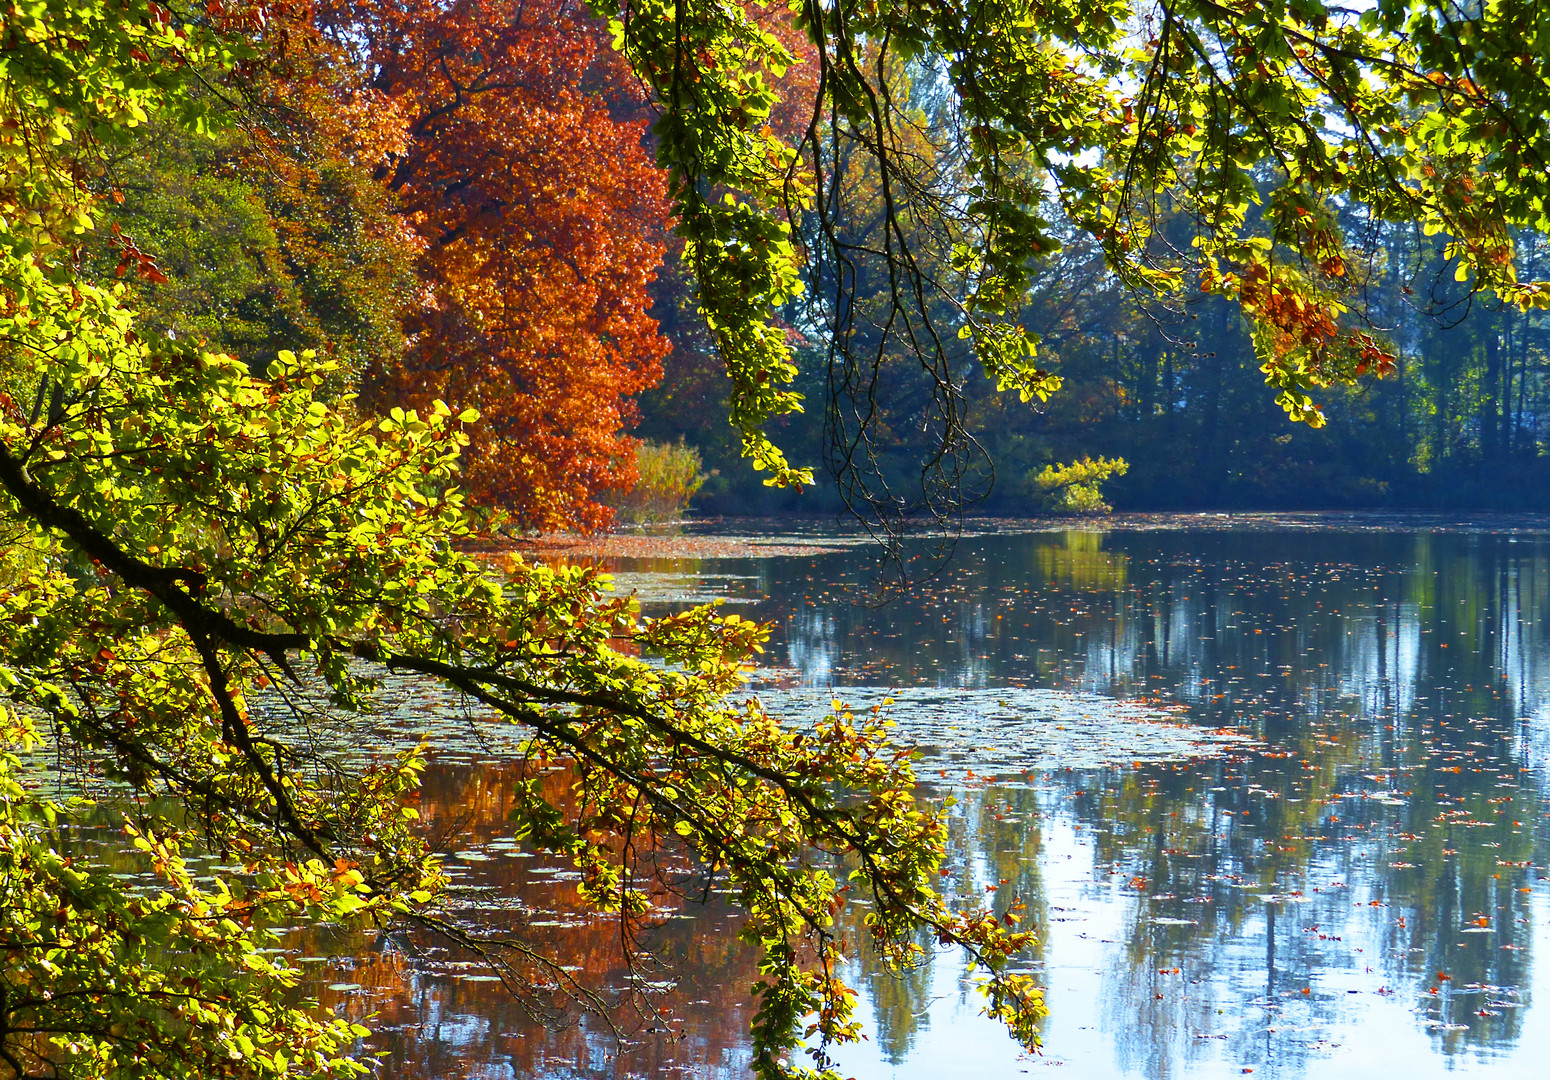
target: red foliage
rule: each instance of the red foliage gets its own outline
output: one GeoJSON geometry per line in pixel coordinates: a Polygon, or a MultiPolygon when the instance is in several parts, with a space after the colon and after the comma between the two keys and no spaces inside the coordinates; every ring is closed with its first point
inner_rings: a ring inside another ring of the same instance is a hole
{"type": "Polygon", "coordinates": [[[424,0],[348,0],[317,12],[320,25],[369,79],[359,90],[402,118],[406,138],[380,169],[425,245],[420,268],[427,303],[410,319],[408,360],[365,388],[369,404],[421,406],[436,398],[481,410],[465,470],[470,488],[480,500],[507,509],[528,528],[599,527],[610,517],[594,496],[633,483],[633,441],[622,432],[636,419],[631,395],[659,381],[666,344],[649,314],[649,289],[663,258],[667,219],[665,185],[644,147],[644,109],[599,24],[574,0],[428,2],[424,0]]]}
{"type": "MultiPolygon", "coordinates": [[[[1244,308],[1274,332],[1273,350],[1278,357],[1305,349],[1311,373],[1325,382],[1346,381],[1368,375],[1383,378],[1394,371],[1397,358],[1371,334],[1346,329],[1339,324],[1336,309],[1292,284],[1278,281],[1267,266],[1255,262],[1242,275],[1239,296],[1244,308]]],[[[1338,275],[1345,274],[1341,263],[1338,275]]]]}

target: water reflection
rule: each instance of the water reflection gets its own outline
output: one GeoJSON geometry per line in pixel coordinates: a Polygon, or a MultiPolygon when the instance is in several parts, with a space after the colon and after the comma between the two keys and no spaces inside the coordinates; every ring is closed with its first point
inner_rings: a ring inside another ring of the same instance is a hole
{"type": "MultiPolygon", "coordinates": [[[[1010,770],[995,778],[923,769],[954,798],[945,888],[1021,912],[1040,932],[1039,948],[1020,961],[1048,987],[1044,1059],[1027,1059],[983,1017],[957,957],[937,954],[903,976],[883,971],[865,946],[863,904],[845,908],[870,1040],[841,1056],[846,1074],[861,1078],[1013,1077],[1057,1066],[1081,1078],[1338,1077],[1539,1076],[1550,1057],[1550,968],[1534,962],[1550,948],[1546,773],[1550,742],[1550,537],[1329,531],[1054,533],[965,540],[944,574],[884,608],[857,607],[871,562],[863,550],[770,559],[615,560],[656,604],[677,589],[697,597],[719,591],[753,603],[738,611],[776,623],[762,693],[796,703],[815,686],[858,697],[890,687],[962,689],[961,713],[980,718],[991,761],[1038,760],[1039,727],[1005,718],[1064,694],[1075,714],[1112,702],[1103,730],[1115,765],[1010,770]],[[1225,728],[1252,737],[1131,758],[1118,731],[1151,723],[1160,709],[1206,733],[1225,728]]],[[[310,986],[330,1007],[377,1016],[369,1050],[382,1055],[379,1075],[412,1080],[500,1077],[745,1077],[754,958],[736,943],[732,912],[667,900],[649,941],[663,966],[636,972],[624,966],[617,924],[581,912],[571,870],[531,857],[509,838],[507,819],[520,766],[470,752],[427,769],[421,814],[448,852],[462,913],[572,959],[585,983],[618,1005],[631,987],[658,991],[639,1011],[621,1010],[622,1037],[591,1016],[566,1013],[547,1028],[469,960],[428,939],[364,935],[290,942],[317,970],[310,986]]],[[[944,724],[940,694],[900,694],[901,707],[930,699],[932,723],[944,724]]]]}
{"type": "MultiPolygon", "coordinates": [[[[420,803],[423,818],[448,855],[454,918],[519,937],[537,951],[565,958],[578,982],[608,1005],[607,1018],[577,1011],[561,993],[526,1001],[515,996],[484,966],[433,935],[352,933],[290,935],[286,944],[316,964],[316,976],[303,987],[326,1006],[369,1021],[374,1033],[364,1049],[378,1059],[378,1075],[408,1080],[552,1076],[655,1076],[736,1077],[747,1075],[746,1033],[753,1014],[744,999],[756,975],[755,958],[735,942],[736,920],[725,904],[694,905],[694,919],[684,918],[685,903],[659,895],[660,917],[640,942],[653,957],[626,964],[617,920],[584,912],[574,887],[581,876],[565,864],[534,856],[510,838],[508,819],[524,767],[489,763],[428,768],[420,803]],[[670,1000],[664,1000],[670,978],[674,986],[670,1000]]],[[[569,775],[556,768],[543,781],[562,802],[569,775]]]]}
{"type": "MultiPolygon", "coordinates": [[[[1494,1076],[1531,1075],[1545,1038],[1533,1035],[1534,947],[1545,926],[1544,715],[1550,650],[1541,628],[1550,605],[1550,547],[1540,538],[1464,534],[1213,533],[993,537],[965,543],[941,580],[878,612],[846,604],[847,566],[840,558],[770,566],[765,583],[790,668],[807,684],[1047,687],[1182,704],[1194,724],[1248,730],[1264,747],[1213,761],[1041,776],[1034,783],[1046,806],[1026,819],[1036,850],[1012,859],[1046,878],[1022,887],[1041,896],[1052,1013],[1045,1034],[1049,1058],[1082,1066],[1083,1076],[1348,1075],[1398,1064],[1420,1076],[1475,1069],[1494,1076]],[[1039,846],[1040,826],[1063,841],[1039,846]]],[[[882,1061],[846,1059],[857,1075],[934,1075],[952,1051],[890,1046],[882,1061]]],[[[999,837],[976,841],[982,864],[1003,850],[999,837]]],[[[992,805],[1022,785],[983,793],[992,805]]],[[[1008,1050],[996,1068],[1024,1068],[1008,1050]]],[[[1017,875],[979,867],[990,882],[1017,875]]]]}

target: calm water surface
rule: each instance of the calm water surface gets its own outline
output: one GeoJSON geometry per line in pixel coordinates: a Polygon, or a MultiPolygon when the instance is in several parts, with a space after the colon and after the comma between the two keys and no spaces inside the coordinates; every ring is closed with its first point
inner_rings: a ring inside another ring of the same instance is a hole
{"type": "MultiPolygon", "coordinates": [[[[862,703],[893,689],[901,728],[933,749],[921,768],[939,794],[954,793],[951,884],[1003,907],[1023,898],[1042,940],[1026,963],[1048,989],[1043,1056],[1027,1057],[984,1018],[958,958],[944,952],[902,978],[855,959],[870,1040],[840,1055],[845,1072],[858,1078],[1053,1075],[1105,1077],[1539,1077],[1550,1071],[1550,799],[1550,532],[1372,528],[1339,522],[1320,527],[1001,534],[966,539],[940,576],[881,608],[856,605],[872,567],[864,549],[764,559],[616,561],[622,583],[654,596],[722,594],[777,628],[756,688],[774,709],[809,716],[832,695],[862,703]]],[[[735,942],[736,920],[724,906],[676,909],[651,936],[663,966],[629,973],[618,959],[617,926],[578,913],[572,875],[501,838],[515,770],[491,750],[444,760],[428,771],[423,811],[446,840],[464,908],[578,957],[579,976],[604,989],[642,982],[663,987],[672,1022],[636,1018],[622,1045],[592,1017],[548,1029],[533,1023],[496,983],[444,953],[391,939],[310,942],[326,1002],[376,1017],[383,1076],[422,1078],[745,1076],[752,958],[735,942]]]]}

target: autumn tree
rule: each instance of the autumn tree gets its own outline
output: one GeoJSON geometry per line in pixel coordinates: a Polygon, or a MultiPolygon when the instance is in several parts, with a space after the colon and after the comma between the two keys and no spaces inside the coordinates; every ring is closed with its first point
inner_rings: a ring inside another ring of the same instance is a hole
{"type": "Polygon", "coordinates": [[[667,224],[664,180],[643,145],[646,123],[641,97],[608,44],[606,28],[575,0],[548,0],[516,6],[477,0],[446,4],[373,0],[320,6],[317,22],[363,79],[362,92],[377,95],[404,121],[404,145],[381,159],[378,178],[395,195],[424,246],[418,269],[430,298],[408,321],[410,348],[403,364],[367,384],[367,399],[374,404],[423,407],[436,398],[479,409],[482,420],[472,432],[464,473],[479,499],[509,510],[526,528],[597,527],[609,518],[596,496],[634,483],[634,441],[625,433],[638,416],[631,396],[658,381],[667,344],[650,315],[650,287],[662,260],[667,224]]]}
{"type": "MultiPolygon", "coordinates": [[[[519,790],[512,828],[576,862],[586,902],[629,921],[680,877],[667,864],[721,877],[745,914],[739,935],[761,957],[751,1067],[762,1078],[832,1073],[832,1043],[859,1037],[835,914],[861,893],[870,948],[890,967],[910,965],[926,940],[968,949],[992,1013],[1031,1043],[1041,1008],[1037,987],[1007,964],[1031,939],[973,900],[943,897],[944,812],[915,799],[910,752],[889,745],[885,717],[837,709],[807,731],[779,724],[737,690],[765,630],[707,607],[649,620],[590,571],[516,565],[502,577],[458,553],[470,529],[456,467],[474,415],[436,403],[364,421],[326,400],[333,361],[287,350],[262,369],[143,327],[120,280],[93,276],[80,255],[98,217],[101,156],[148,121],[209,128],[208,75],[251,61],[262,10],[217,4],[190,14],[151,0],[35,0],[6,10],[0,112],[0,520],[0,675],[7,746],[49,741],[141,796],[108,805],[163,884],[136,892],[89,858],[67,857],[59,828],[89,811],[45,792],[8,752],[0,759],[0,1066],[18,1077],[338,1077],[365,1070],[348,1052],[360,1030],[290,994],[297,973],[271,944],[281,926],[418,924],[477,952],[518,991],[567,966],[525,938],[484,936],[437,905],[444,879],[409,806],[424,749],[364,761],[331,754],[329,740],[370,741],[369,707],[386,678],[432,679],[520,726],[530,752],[571,763],[571,800],[535,783],[519,790]],[[180,851],[197,843],[242,861],[210,882],[190,876],[180,851]]],[[[633,5],[614,27],[624,54],[663,112],[653,126],[700,313],[732,379],[731,411],[747,454],[780,484],[808,479],[768,437],[770,419],[796,407],[792,342],[773,314],[801,289],[802,263],[790,226],[803,199],[823,206],[832,162],[816,137],[847,125],[876,163],[891,308],[929,350],[933,327],[970,346],[997,386],[1033,399],[1054,387],[1014,309],[1056,238],[1040,216],[1042,174],[1127,283],[1172,290],[1193,272],[1256,319],[1265,373],[1294,417],[1315,420],[1314,391],[1381,366],[1381,344],[1348,320],[1340,288],[1349,264],[1331,199],[1447,235],[1463,276],[1518,304],[1545,305],[1546,289],[1515,280],[1511,225],[1546,231],[1546,43],[1537,5],[1510,1],[1481,7],[1384,0],[1358,14],[1319,3],[1180,3],[1134,13],[1121,4],[804,4],[798,14],[820,63],[816,106],[799,154],[767,123],[789,52],[736,8],[696,0],[633,5]],[[870,46],[934,66],[963,142],[968,199],[935,199],[937,178],[893,163],[899,114],[870,46]],[[945,268],[917,258],[905,207],[948,214],[955,239],[945,268]],[[1159,246],[1148,203],[1165,189],[1201,226],[1188,253],[1159,246]],[[1260,162],[1280,170],[1268,193],[1251,182],[1260,162]],[[1247,218],[1263,204],[1268,236],[1247,218]]],[[[427,128],[462,114],[492,49],[443,50],[406,28],[385,33],[363,13],[337,47],[375,43],[389,109],[400,55],[454,74],[441,109],[414,113],[427,128]]],[[[405,151],[402,191],[441,178],[440,199],[475,210],[531,188],[516,179],[475,200],[484,171],[456,174],[405,151]]],[[[422,235],[450,249],[480,231],[425,205],[422,235]]],[[[482,31],[499,39],[514,12],[494,8],[482,31]]],[[[529,130],[514,120],[495,144],[507,151],[529,130]]],[[[479,149],[448,120],[447,145],[479,149]]],[[[581,84],[566,75],[541,111],[581,84]]]]}
{"type": "Polygon", "coordinates": [[[456,470],[476,414],[441,404],[364,420],[327,400],[338,360],[284,350],[263,369],[139,323],[121,278],[93,275],[81,256],[104,200],[84,180],[144,122],[176,123],[197,134],[223,119],[201,92],[211,74],[252,59],[261,9],[215,8],[193,17],[135,0],[124,3],[43,3],[6,14],[0,133],[0,387],[0,693],[0,1071],[5,1078],[350,1077],[368,1071],[349,1051],[365,1030],[292,993],[300,972],[274,946],[283,927],[418,926],[482,957],[513,991],[536,994],[569,969],[535,941],[482,933],[442,905],[445,878],[411,806],[426,746],[372,758],[338,751],[373,743],[372,704],[387,679],[431,679],[521,727],[529,756],[570,761],[568,791],[524,783],[511,809],[514,832],[578,865],[582,899],[630,926],[650,913],[652,891],[725,883],[745,913],[739,936],[760,955],[753,1068],[767,1078],[789,1075],[809,1033],[814,1064],[825,1069],[832,1042],[855,1037],[854,993],[838,976],[844,944],[834,918],[851,894],[871,896],[867,927],[879,956],[908,965],[928,939],[964,945],[983,972],[988,1009],[1030,1042],[1041,1004],[1032,981],[1005,968],[1029,939],[972,900],[953,904],[937,891],[944,850],[944,814],[914,801],[911,757],[888,745],[884,717],[839,710],[807,732],[784,727],[736,691],[766,629],[707,607],[652,621],[591,570],[515,564],[501,576],[458,551],[471,529],[456,470]],[[67,855],[63,833],[98,812],[16,758],[40,743],[109,785],[99,812],[114,816],[160,886],[134,889],[89,853],[67,855]],[[183,854],[191,845],[235,861],[214,880],[193,877],[183,854]]]}
{"type": "Polygon", "coordinates": [[[405,317],[419,302],[414,270],[420,244],[373,171],[402,142],[402,123],[378,98],[341,79],[337,55],[311,26],[302,9],[276,7],[251,34],[252,56],[202,91],[201,98],[220,120],[214,135],[199,135],[162,120],[138,128],[130,139],[107,150],[94,186],[104,196],[105,225],[82,248],[89,272],[123,281],[147,328],[251,362],[259,372],[283,348],[316,348],[339,362],[331,393],[353,392],[360,382],[403,362],[405,317]]]}

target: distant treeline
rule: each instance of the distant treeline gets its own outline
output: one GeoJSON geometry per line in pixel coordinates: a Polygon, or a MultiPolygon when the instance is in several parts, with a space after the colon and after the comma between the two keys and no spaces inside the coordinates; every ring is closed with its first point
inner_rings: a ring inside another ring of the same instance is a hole
{"type": "MultiPolygon", "coordinates": [[[[1101,455],[1128,459],[1132,469],[1103,488],[1116,509],[1296,509],[1370,507],[1543,509],[1550,506],[1550,419],[1546,313],[1521,313],[1455,283],[1453,263],[1442,256],[1445,238],[1420,236],[1419,230],[1347,224],[1364,248],[1353,261],[1352,321],[1364,321],[1395,347],[1400,361],[1394,374],[1356,389],[1331,388],[1321,395],[1329,423],[1319,429],[1289,422],[1266,388],[1246,325],[1235,305],[1208,296],[1166,307],[1144,303],[1105,273],[1090,242],[1071,235],[1058,262],[1048,267],[1024,321],[1043,337],[1041,356],[1066,382],[1047,406],[1026,405],[964,372],[973,428],[985,452],[983,467],[970,480],[983,484],[993,469],[994,483],[976,508],[999,515],[1033,512],[1041,499],[1032,478],[1047,463],[1101,455]]],[[[643,421],[636,434],[658,441],[687,439],[714,472],[695,503],[703,513],[829,511],[842,503],[832,481],[800,495],[767,489],[739,458],[734,433],[725,421],[724,378],[681,312],[657,312],[675,345],[662,386],[642,394],[643,421]]],[[[901,356],[880,372],[878,435],[882,467],[898,491],[920,483],[916,464],[929,447],[919,423],[910,422],[930,384],[901,356]]],[[[825,355],[820,343],[809,340],[798,387],[808,395],[808,413],[776,428],[794,459],[817,464],[824,456],[825,355]]],[[[1520,279],[1544,278],[1550,270],[1550,252],[1543,241],[1523,235],[1518,250],[1520,279]]]]}

